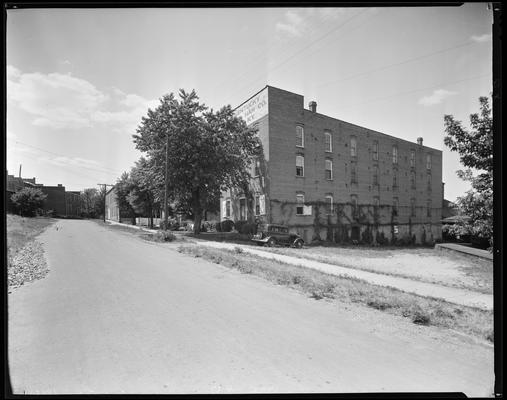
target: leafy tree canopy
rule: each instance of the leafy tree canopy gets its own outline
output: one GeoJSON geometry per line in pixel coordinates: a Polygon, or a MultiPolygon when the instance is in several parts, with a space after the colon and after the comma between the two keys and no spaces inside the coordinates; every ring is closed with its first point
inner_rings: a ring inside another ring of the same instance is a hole
{"type": "Polygon", "coordinates": [[[199,233],[202,216],[205,210],[217,210],[221,191],[234,187],[241,187],[249,179],[248,168],[251,158],[260,153],[260,144],[254,128],[248,127],[244,121],[236,116],[229,105],[215,112],[201,103],[195,91],[188,92],[180,90],[177,98],[172,93],[161,98],[159,106],[154,110],[149,110],[133,136],[136,148],[145,153],[156,168],[158,177],[165,176],[166,156],[166,140],[168,144],[168,185],[173,200],[180,204],[187,204],[194,215],[194,232],[199,233]]]}
{"type": "Polygon", "coordinates": [[[493,122],[488,97],[479,97],[480,112],[470,115],[470,130],[465,129],[460,121],[456,121],[452,115],[444,115],[444,121],[446,135],[444,139],[445,145],[459,154],[461,163],[468,169],[457,171],[458,176],[464,180],[470,182],[472,187],[464,196],[458,198],[457,203],[462,213],[470,217],[468,222],[464,220],[453,228],[459,235],[470,234],[481,239],[487,239],[492,247],[493,243],[493,122]],[[474,176],[474,170],[479,173],[474,176]]]}
{"type": "Polygon", "coordinates": [[[22,189],[11,195],[11,200],[14,206],[15,211],[22,216],[30,217],[35,215],[39,209],[43,208],[44,200],[48,197],[40,189],[27,187],[22,189]]]}

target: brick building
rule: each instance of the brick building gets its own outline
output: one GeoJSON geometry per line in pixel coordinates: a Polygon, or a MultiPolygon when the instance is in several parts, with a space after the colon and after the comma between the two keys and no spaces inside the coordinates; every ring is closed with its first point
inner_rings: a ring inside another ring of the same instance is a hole
{"type": "Polygon", "coordinates": [[[113,187],[108,191],[106,192],[105,201],[105,211],[106,219],[115,221],[120,223],[120,212],[116,196],[117,194],[115,187],[113,187]]]}
{"type": "Polygon", "coordinates": [[[81,215],[81,197],[79,191],[66,191],[64,186],[60,184],[56,186],[46,186],[36,182],[36,178],[22,178],[9,175],[7,171],[6,190],[6,212],[13,212],[13,206],[9,196],[26,187],[31,187],[39,189],[47,196],[44,202],[43,209],[44,212],[52,212],[54,216],[69,217],[76,217],[81,215]]]}
{"type": "Polygon", "coordinates": [[[236,109],[236,114],[244,118],[248,124],[256,125],[263,148],[263,156],[252,163],[250,188],[248,193],[232,190],[222,194],[221,205],[221,219],[244,220],[284,224],[302,236],[308,242],[321,239],[340,243],[354,241],[372,243],[403,242],[429,243],[441,238],[441,220],[443,196],[442,173],[442,151],[423,145],[422,137],[415,143],[317,113],[317,103],[309,102],[309,109],[304,109],[304,96],[267,86],[236,109]]]}

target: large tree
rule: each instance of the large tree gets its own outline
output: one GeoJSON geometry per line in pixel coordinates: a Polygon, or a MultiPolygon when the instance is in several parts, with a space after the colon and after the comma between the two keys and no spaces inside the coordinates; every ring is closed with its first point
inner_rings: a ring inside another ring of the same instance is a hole
{"type": "Polygon", "coordinates": [[[254,128],[248,127],[244,121],[236,116],[229,105],[215,112],[201,103],[195,91],[188,92],[180,90],[177,98],[172,93],[163,97],[155,110],[150,110],[137,129],[137,134],[133,135],[136,148],[146,153],[149,158],[157,162],[159,175],[165,176],[167,165],[167,181],[172,200],[182,205],[187,205],[194,216],[194,233],[199,234],[204,211],[217,211],[221,191],[234,187],[242,187],[249,178],[248,169],[251,158],[260,153],[260,144],[254,128]]]}
{"type": "Polygon", "coordinates": [[[153,229],[153,219],[155,210],[160,207],[161,191],[161,184],[163,185],[160,174],[157,170],[155,161],[142,157],[131,170],[130,175],[130,190],[127,199],[134,211],[140,215],[147,216],[151,219],[149,225],[153,229]]]}
{"type": "Polygon", "coordinates": [[[464,180],[470,182],[472,188],[461,197],[457,199],[458,206],[464,215],[468,216],[471,220],[462,220],[453,229],[459,234],[470,234],[482,240],[488,240],[492,249],[493,243],[493,122],[488,97],[479,97],[480,112],[470,115],[470,131],[463,127],[461,122],[454,119],[453,115],[445,115],[444,119],[446,135],[443,142],[452,150],[459,154],[461,163],[468,169],[457,171],[458,176],[464,180]]]}
{"type": "Polygon", "coordinates": [[[97,217],[96,202],[97,202],[98,192],[96,188],[86,188],[80,193],[82,208],[82,216],[89,218],[93,218],[97,217]]]}
{"type": "Polygon", "coordinates": [[[34,188],[25,187],[12,195],[11,198],[15,211],[24,217],[26,216],[30,217],[35,215],[39,209],[42,209],[44,202],[47,197],[40,189],[34,188]]]}
{"type": "Polygon", "coordinates": [[[128,200],[128,196],[132,188],[132,181],[130,176],[128,172],[124,172],[117,180],[115,186],[116,198],[119,210],[120,216],[120,220],[122,216],[128,215],[131,219],[133,225],[137,224],[136,223],[136,213],[134,209],[128,200]]]}

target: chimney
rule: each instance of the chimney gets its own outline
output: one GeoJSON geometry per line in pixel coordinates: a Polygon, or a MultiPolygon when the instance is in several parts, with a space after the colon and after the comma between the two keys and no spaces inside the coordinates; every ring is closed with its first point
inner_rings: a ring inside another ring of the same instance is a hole
{"type": "Polygon", "coordinates": [[[62,187],[62,184],[58,184],[58,187],[62,187]]]}
{"type": "Polygon", "coordinates": [[[417,144],[421,146],[423,145],[423,139],[422,137],[418,137],[417,140],[417,144]]]}
{"type": "Polygon", "coordinates": [[[310,111],[315,113],[317,110],[317,103],[315,101],[311,101],[310,103],[309,101],[309,109],[310,111]]]}

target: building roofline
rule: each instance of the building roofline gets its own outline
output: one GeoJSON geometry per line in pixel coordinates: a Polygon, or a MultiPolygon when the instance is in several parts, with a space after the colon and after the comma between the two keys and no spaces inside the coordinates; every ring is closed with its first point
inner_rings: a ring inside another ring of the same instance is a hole
{"type": "MultiPolygon", "coordinates": [[[[363,129],[392,138],[397,140],[401,140],[408,143],[413,143],[415,147],[420,146],[424,148],[443,153],[443,150],[424,145],[420,145],[416,142],[412,142],[412,141],[395,136],[378,131],[373,129],[362,126],[334,117],[324,114],[316,112],[311,111],[305,108],[303,102],[303,108],[304,112],[311,113],[311,115],[318,115],[322,117],[328,118],[351,125],[358,128],[363,129]]],[[[303,95],[283,89],[270,85],[266,85],[235,108],[232,110],[234,111],[250,100],[261,92],[267,88],[271,88],[276,90],[303,97],[304,100],[304,95],[303,95]]]]}
{"type": "Polygon", "coordinates": [[[270,85],[265,85],[264,87],[251,96],[236,107],[232,110],[234,111],[236,110],[244,104],[246,103],[261,92],[269,86],[270,85]]]}
{"type": "Polygon", "coordinates": [[[443,150],[438,149],[428,146],[424,145],[420,145],[416,142],[413,142],[409,140],[388,134],[369,128],[362,126],[337,118],[317,112],[313,112],[309,110],[304,108],[304,112],[310,113],[312,115],[317,114],[322,117],[331,119],[348,124],[361,129],[369,131],[389,137],[396,140],[400,140],[409,143],[413,144],[415,148],[419,146],[425,148],[430,149],[434,151],[443,152],[443,150]]]}

